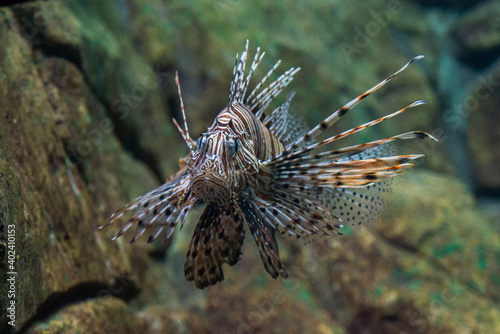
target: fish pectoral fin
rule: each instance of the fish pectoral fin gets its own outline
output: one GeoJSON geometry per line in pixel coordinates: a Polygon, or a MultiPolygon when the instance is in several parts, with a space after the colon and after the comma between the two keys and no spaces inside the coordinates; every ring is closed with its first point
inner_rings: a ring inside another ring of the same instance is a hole
{"type": "Polygon", "coordinates": [[[275,279],[280,275],[284,278],[288,277],[288,272],[284,267],[280,259],[278,245],[275,236],[276,229],[272,223],[268,221],[267,217],[261,214],[261,212],[253,202],[249,201],[239,201],[240,207],[244,215],[251,232],[257,244],[263,264],[267,272],[275,279]]]}

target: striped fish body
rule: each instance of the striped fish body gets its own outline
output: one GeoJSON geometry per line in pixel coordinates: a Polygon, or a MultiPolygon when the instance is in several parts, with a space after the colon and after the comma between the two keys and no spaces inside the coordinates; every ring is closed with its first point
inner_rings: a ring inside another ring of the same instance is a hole
{"type": "Polygon", "coordinates": [[[183,129],[173,120],[191,152],[181,161],[181,169],[160,187],[134,200],[112,215],[109,224],[129,218],[113,239],[117,238],[131,228],[136,227],[131,243],[148,231],[150,243],[162,235],[168,241],[178,224],[182,227],[191,208],[198,205],[205,206],[190,243],[184,269],[187,280],[194,281],[197,288],[203,288],[223,280],[222,264],[226,263],[232,266],[239,261],[247,225],[256,243],[266,271],[274,278],[289,276],[281,260],[275,236],[276,232],[298,238],[304,237],[314,241],[315,237],[341,233],[337,231],[345,224],[355,227],[362,225],[369,226],[377,222],[386,203],[383,194],[390,190],[390,178],[413,166],[411,161],[423,155],[397,155],[392,144],[397,140],[434,138],[423,131],[415,131],[357,145],[331,150],[324,150],[327,145],[379,123],[426,102],[417,101],[388,115],[319,141],[317,137],[344,116],[362,100],[383,86],[420,56],[414,58],[399,70],[334,112],[322,122],[311,129],[307,128],[302,118],[290,108],[293,92],[289,93],[285,103],[267,115],[264,113],[269,104],[291,81],[299,69],[293,68],[285,72],[269,85],[264,85],[278,66],[279,62],[269,71],[250,93],[246,93],[252,76],[264,55],[258,48],[247,74],[245,68],[248,52],[248,45],[235,65],[227,107],[221,111],[210,128],[194,142],[189,135],[178,78],[176,77],[184,123],[183,129]]]}
{"type": "Polygon", "coordinates": [[[237,201],[248,199],[249,193],[258,192],[258,193],[269,192],[269,183],[259,182],[259,174],[261,170],[261,162],[273,158],[284,150],[284,146],[276,136],[242,103],[235,102],[221,112],[206,133],[202,134],[197,144],[198,149],[194,153],[190,164],[191,182],[191,187],[194,197],[205,202],[221,206],[232,204],[237,208],[237,201]]]}

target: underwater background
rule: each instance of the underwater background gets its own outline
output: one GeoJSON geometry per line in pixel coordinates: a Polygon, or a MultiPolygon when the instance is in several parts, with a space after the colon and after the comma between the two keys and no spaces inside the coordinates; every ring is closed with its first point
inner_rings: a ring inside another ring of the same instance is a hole
{"type": "Polygon", "coordinates": [[[7,1],[0,9],[0,264],[1,333],[365,333],[500,333],[500,324],[500,42],[500,2],[455,0],[327,1],[304,2],[296,1],[191,0],[187,1],[136,0],[90,1],[63,0],[55,1],[7,1]],[[197,138],[226,104],[235,56],[242,51],[248,38],[251,52],[259,45],[266,53],[259,72],[262,76],[279,58],[284,70],[296,65],[302,68],[288,89],[297,92],[291,105],[313,125],[420,54],[426,56],[354,109],[329,134],[341,131],[393,112],[420,98],[432,103],[409,111],[342,142],[342,146],[419,129],[430,133],[440,141],[417,141],[398,145],[400,153],[425,153],[410,172],[395,179],[389,206],[375,229],[346,230],[346,235],[327,237],[310,244],[280,237],[281,255],[291,277],[274,281],[264,270],[253,241],[247,237],[239,265],[225,268],[225,281],[201,291],[183,277],[183,264],[197,216],[193,214],[182,231],[176,231],[173,243],[147,245],[145,239],[128,246],[129,237],[112,242],[113,228],[98,230],[120,206],[158,186],[178,169],[178,162],[188,151],[170,119],[181,115],[174,77],[178,70],[191,133],[197,138]],[[16,260],[8,262],[9,236],[15,235],[16,260]],[[16,269],[15,298],[8,297],[11,290],[9,264],[16,269]],[[15,327],[10,326],[7,308],[15,300],[15,327]]]}

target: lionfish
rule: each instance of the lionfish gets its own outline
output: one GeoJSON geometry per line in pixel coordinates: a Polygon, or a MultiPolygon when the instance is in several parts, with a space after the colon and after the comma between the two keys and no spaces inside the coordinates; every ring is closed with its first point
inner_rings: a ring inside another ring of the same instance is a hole
{"type": "Polygon", "coordinates": [[[363,130],[427,102],[419,100],[393,113],[322,140],[316,140],[319,135],[329,128],[362,100],[383,86],[421,56],[412,59],[396,72],[340,108],[309,131],[301,117],[289,107],[295,92],[289,93],[284,103],[269,114],[264,113],[270,103],[292,80],[300,68],[291,68],[265,87],[266,83],[281,62],[275,64],[248,95],[247,91],[251,79],[265,53],[257,49],[249,71],[245,72],[248,50],[248,40],[245,50],[236,60],[230,89],[228,105],[218,114],[210,128],[195,141],[189,135],[178,76],[176,81],[184,123],[184,130],[173,120],[190,151],[186,157],[180,160],[180,170],[168,179],[165,184],[128,204],[111,216],[109,225],[128,213],[132,213],[126,224],[112,239],[116,239],[132,227],[136,226],[131,243],[149,230],[148,244],[163,234],[167,242],[178,224],[182,227],[189,211],[198,204],[206,205],[189,244],[184,270],[187,281],[194,280],[197,288],[201,289],[223,280],[222,264],[233,266],[239,261],[245,234],[245,221],[254,237],[266,271],[275,279],[279,276],[286,278],[288,273],[280,259],[278,246],[275,236],[276,232],[301,238],[337,234],[344,224],[370,226],[376,222],[386,204],[383,193],[390,189],[390,178],[413,166],[410,162],[424,154],[397,155],[391,142],[417,138],[434,138],[423,131],[415,131],[357,145],[317,153],[317,149],[363,130]]]}

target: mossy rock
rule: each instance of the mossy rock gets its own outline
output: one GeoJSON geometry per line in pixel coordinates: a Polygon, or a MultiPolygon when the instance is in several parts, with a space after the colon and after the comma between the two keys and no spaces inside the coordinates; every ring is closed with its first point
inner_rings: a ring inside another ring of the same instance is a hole
{"type": "Polygon", "coordinates": [[[112,297],[105,297],[90,300],[73,305],[66,306],[56,314],[52,316],[44,322],[36,324],[30,332],[34,334],[71,333],[140,333],[144,325],[123,300],[112,297]]]}
{"type": "MultiPolygon", "coordinates": [[[[2,74],[0,82],[3,120],[0,126],[2,158],[2,210],[4,218],[3,233],[9,224],[16,225],[16,251],[18,255],[16,265],[20,273],[17,283],[17,328],[21,328],[36,312],[41,305],[79,285],[94,282],[102,288],[113,285],[116,278],[126,276],[133,271],[131,248],[121,250],[123,243],[110,244],[106,234],[96,232],[97,227],[107,222],[112,207],[116,208],[130,197],[137,195],[158,184],[150,171],[125,153],[113,134],[113,124],[107,116],[104,106],[88,87],[80,69],[68,60],[47,56],[35,49],[23,35],[14,12],[3,7],[0,11],[1,40],[4,50],[0,63],[2,74]]],[[[6,293],[1,296],[3,305],[8,302],[6,293]]],[[[147,260],[144,254],[139,256],[141,263],[147,260]]],[[[91,296],[100,289],[87,291],[91,296]]]]}

